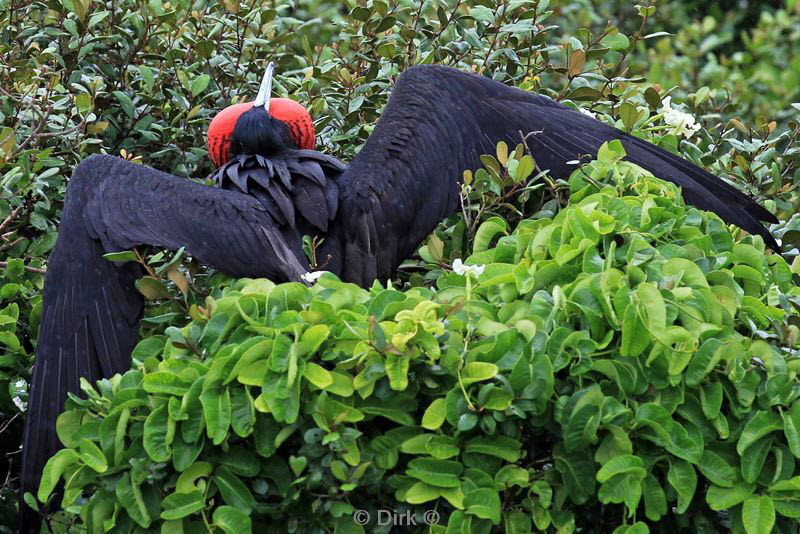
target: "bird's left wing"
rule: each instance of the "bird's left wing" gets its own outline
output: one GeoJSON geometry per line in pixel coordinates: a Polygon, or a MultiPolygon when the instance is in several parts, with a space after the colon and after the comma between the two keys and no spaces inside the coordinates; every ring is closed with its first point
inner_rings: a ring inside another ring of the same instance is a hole
{"type": "MultiPolygon", "coordinates": [[[[264,276],[277,280],[295,280],[308,270],[307,262],[289,251],[268,209],[255,198],[237,192],[204,186],[117,158],[93,155],[76,168],[68,185],[58,239],[49,259],[43,294],[43,307],[23,447],[22,490],[36,494],[42,469],[48,458],[61,447],[55,429],[56,418],[62,409],[68,392],[78,393],[80,377],[92,382],[129,369],[131,351],[136,342],[143,301],[133,283],[142,273],[136,263],[113,263],[101,257],[104,253],[126,250],[138,245],[152,245],[175,250],[182,247],[201,262],[236,276],[264,276]]],[[[36,531],[37,517],[22,502],[23,532],[36,531]]]]}
{"type": "Polygon", "coordinates": [[[681,185],[686,201],[698,207],[715,212],[727,222],[762,236],[770,247],[777,250],[779,246],[759,220],[776,222],[774,216],[735,188],[693,164],[660,148],[564,106],[546,97],[516,89],[482,76],[468,74],[446,67],[427,65],[414,67],[401,74],[377,125],[361,151],[339,179],[340,198],[337,219],[328,238],[329,253],[338,260],[331,270],[341,272],[344,279],[365,285],[374,279],[391,277],[401,261],[407,258],[440,221],[459,206],[460,179],[464,170],[478,168],[480,154],[493,153],[497,142],[504,141],[513,146],[521,141],[520,134],[531,134],[527,141],[538,167],[559,178],[568,176],[577,167],[570,161],[589,155],[594,157],[603,142],[620,139],[627,153],[626,159],[640,165],[661,178],[681,185]]]}

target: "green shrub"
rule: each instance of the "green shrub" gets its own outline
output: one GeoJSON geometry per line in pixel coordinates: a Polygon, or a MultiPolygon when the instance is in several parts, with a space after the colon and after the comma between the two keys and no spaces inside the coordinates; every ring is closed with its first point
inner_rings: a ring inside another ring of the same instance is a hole
{"type": "MultiPolygon", "coordinates": [[[[572,173],[568,205],[554,216],[522,220],[513,232],[497,217],[480,225],[466,266],[440,272],[435,288],[417,287],[401,291],[375,283],[368,291],[324,273],[313,287],[244,279],[216,289],[197,320],[141,341],[133,353],[137,365],[124,375],[83,387],[88,399],[72,398],[57,427],[67,446],[48,463],[38,497],[46,499],[59,479],[65,480],[64,519],[84,524],[92,532],[163,528],[161,532],[260,531],[271,523],[291,532],[364,532],[354,519],[372,518],[366,529],[389,532],[377,523],[380,509],[441,522],[430,531],[488,532],[500,524],[509,532],[645,532],[680,527],[697,531],[794,532],[800,513],[800,414],[799,359],[787,348],[796,344],[799,331],[785,321],[800,292],[791,282],[792,270],[779,255],[766,255],[760,236],[736,240],[717,216],[684,205],[677,188],[624,161],[617,142],[601,147],[598,160],[572,173]]],[[[498,151],[504,169],[518,169],[521,158],[498,151]]]]}
{"type": "MultiPolygon", "coordinates": [[[[383,108],[396,75],[415,63],[432,62],[478,71],[508,83],[547,94],[568,104],[589,107],[602,119],[681,154],[752,193],[785,221],[773,229],[794,258],[800,245],[798,129],[791,101],[797,100],[798,11],[790,9],[765,11],[757,22],[741,17],[741,11],[710,9],[718,17],[698,21],[690,3],[562,0],[383,1],[304,0],[296,2],[89,0],[38,1],[0,0],[0,437],[0,452],[6,460],[0,478],[0,532],[14,531],[16,511],[16,477],[27,388],[41,307],[41,290],[47,255],[54,243],[67,177],[81,159],[98,152],[120,155],[199,182],[210,170],[203,134],[212,114],[228,104],[254,96],[266,60],[278,61],[277,94],[298,99],[313,111],[320,149],[346,159],[356,153],[383,108]],[[666,131],[658,112],[662,97],[687,107],[703,126],[697,136],[683,140],[666,131]]],[[[404,267],[395,286],[417,295],[454,293],[450,264],[479,250],[504,250],[509,227],[518,227],[515,240],[532,224],[525,218],[553,218],[570,188],[545,176],[510,180],[498,161],[485,158],[487,169],[475,173],[462,216],[451,217],[420,250],[404,267]]],[[[208,293],[218,299],[242,284],[188,262],[185,271],[176,269],[180,255],[140,251],[158,283],[149,282],[151,300],[142,323],[142,338],[163,335],[170,326],[183,328],[191,316],[199,329],[208,319],[202,307],[208,293]]],[[[766,313],[768,323],[739,320],[735,331],[779,347],[796,347],[799,299],[784,287],[757,295],[759,301],[786,311],[780,322],[742,296],[740,315],[766,313]]],[[[601,506],[592,500],[571,509],[562,489],[549,509],[562,530],[569,530],[569,511],[577,524],[600,529],[619,521],[618,505],[601,506]]],[[[665,530],[674,525],[738,525],[736,516],[707,512],[699,484],[694,502],[684,515],[661,518],[665,530]]],[[[552,469],[556,424],[525,436],[526,458],[536,458],[535,470],[552,469]]],[[[477,283],[470,308],[492,317],[507,306],[494,289],[477,283]]],[[[688,250],[704,272],[716,256],[705,244],[688,250]]],[[[290,510],[296,519],[306,518],[312,493],[305,490],[290,510]]],[[[366,437],[391,430],[381,418],[375,423],[359,423],[366,437]]],[[[452,325],[454,339],[463,338],[463,311],[454,310],[452,325]]],[[[523,487],[515,486],[505,509],[521,509],[523,487]]],[[[675,496],[662,472],[666,459],[655,470],[671,503],[675,496]]],[[[427,388],[418,396],[418,411],[436,398],[427,388]]],[[[631,260],[650,277],[647,265],[636,248],[631,260]]],[[[286,440],[285,450],[303,441],[298,432],[286,440]]],[[[664,245],[665,236],[644,236],[657,248],[664,245]]],[[[269,504],[284,506],[283,490],[269,504]]],[[[674,400],[653,397],[672,411],[674,400]]],[[[470,348],[487,334],[472,333],[470,348]]],[[[308,454],[308,470],[322,465],[308,454]]],[[[138,463],[135,479],[142,489],[142,472],[138,463]]],[[[573,395],[568,382],[557,395],[573,395]]],[[[691,224],[702,215],[689,209],[691,224]]],[[[333,522],[324,512],[318,522],[333,522]]]]}

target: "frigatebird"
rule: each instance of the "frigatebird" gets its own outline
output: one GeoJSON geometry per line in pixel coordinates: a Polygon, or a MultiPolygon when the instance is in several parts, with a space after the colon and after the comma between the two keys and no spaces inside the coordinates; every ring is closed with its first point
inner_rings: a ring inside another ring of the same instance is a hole
{"type": "MultiPolygon", "coordinates": [[[[78,393],[81,376],[92,382],[128,370],[144,303],[133,282],[141,275],[139,264],[106,261],[102,254],[149,245],[175,250],[181,247],[202,263],[238,277],[266,277],[276,281],[297,280],[311,268],[302,248],[303,235],[324,237],[319,256],[329,258],[325,269],[362,286],[393,276],[398,265],[409,256],[438,223],[458,207],[462,171],[480,167],[479,155],[492,152],[499,140],[516,145],[524,133],[537,166],[556,178],[566,178],[575,168],[573,160],[595,154],[604,141],[620,140],[627,153],[626,159],[681,187],[685,201],[761,237],[777,252],[779,246],[759,220],[777,222],[774,216],[736,188],[680,157],[543,96],[514,88],[486,77],[440,66],[416,66],[400,74],[376,127],[350,165],[314,150],[315,134],[309,112],[292,100],[270,98],[273,67],[270,63],[255,102],[232,105],[218,114],[209,125],[208,144],[218,187],[209,187],[107,155],[91,156],[77,166],[69,182],[57,241],[49,259],[44,288],[43,307],[23,448],[22,491],[36,493],[43,465],[60,446],[54,427],[68,392],[78,393]]],[[[38,520],[29,516],[23,530],[38,520]]]]}

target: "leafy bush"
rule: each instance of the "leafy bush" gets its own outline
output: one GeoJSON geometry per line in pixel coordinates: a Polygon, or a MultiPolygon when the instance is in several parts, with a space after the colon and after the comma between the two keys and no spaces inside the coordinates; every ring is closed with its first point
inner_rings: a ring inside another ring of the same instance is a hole
{"type": "MultiPolygon", "coordinates": [[[[512,532],[546,531],[635,532],[681,527],[697,531],[794,532],[800,512],[800,416],[799,359],[784,347],[795,345],[799,331],[784,322],[800,292],[791,283],[792,270],[779,255],[765,256],[761,237],[736,240],[717,216],[683,205],[678,189],[623,161],[621,144],[601,147],[597,161],[572,173],[568,205],[554,216],[523,220],[512,233],[498,217],[481,224],[464,275],[442,271],[435,288],[394,289],[375,283],[369,291],[324,274],[313,287],[244,279],[218,290],[206,303],[204,318],[141,341],[134,352],[135,369],[93,387],[84,382],[87,399],[72,398],[59,421],[59,435],[68,446],[48,462],[39,496],[46,499],[60,478],[67,482],[63,506],[70,521],[82,521],[91,532],[130,532],[137,527],[196,532],[213,525],[226,532],[258,531],[279,520],[290,531],[364,532],[352,514],[363,509],[374,519],[367,528],[388,532],[390,527],[377,525],[380,509],[442,522],[431,531],[489,532],[497,524],[512,532]]],[[[520,156],[505,157],[498,155],[504,170],[520,168],[520,156]]]]}
{"type": "MultiPolygon", "coordinates": [[[[797,213],[800,153],[795,146],[800,130],[792,119],[796,111],[790,104],[796,97],[798,18],[797,10],[768,10],[752,28],[737,9],[697,22],[688,3],[669,3],[572,0],[493,0],[421,2],[370,0],[365,3],[346,3],[339,0],[305,0],[297,2],[186,1],[87,0],[39,1],[0,0],[0,191],[0,368],[0,432],[4,462],[0,488],[0,532],[14,530],[16,510],[16,473],[27,388],[41,307],[41,290],[47,254],[54,243],[67,177],[80,160],[95,152],[113,153],[199,182],[211,171],[203,136],[208,121],[222,106],[254,96],[266,59],[278,61],[277,93],[303,101],[315,117],[320,149],[346,159],[352,156],[369,134],[398,73],[415,63],[434,62],[472,70],[527,89],[543,92],[569,105],[587,107],[603,120],[657,143],[737,182],[785,220],[773,230],[789,249],[800,244],[800,218],[797,213]],[[703,128],[689,140],[678,137],[663,123],[662,99],[667,95],[693,113],[703,128]]],[[[539,174],[526,175],[528,162],[509,168],[519,158],[499,155],[497,159],[483,158],[488,168],[476,172],[464,194],[465,213],[451,217],[420,250],[420,257],[408,261],[395,284],[414,302],[458,292],[449,265],[478,251],[505,250],[504,243],[528,234],[526,228],[538,228],[526,218],[564,220],[556,212],[565,204],[571,185],[539,174]],[[502,234],[517,226],[513,238],[502,234]]],[[[218,299],[232,297],[250,283],[266,289],[264,282],[232,282],[224,276],[181,260],[181,255],[139,252],[152,277],[143,287],[151,301],[142,324],[142,336],[156,339],[172,326],[184,329],[190,317],[198,329],[208,322],[206,295],[218,299]]],[[[781,350],[790,365],[798,336],[797,301],[792,288],[767,289],[778,275],[763,270],[763,291],[737,297],[737,332],[781,350]],[[779,320],[744,296],[785,310],[784,319],[779,320]]],[[[542,522],[545,509],[564,532],[570,530],[570,516],[580,526],[600,517],[598,530],[619,522],[620,505],[600,506],[594,499],[575,507],[560,489],[551,503],[541,483],[532,485],[542,491],[535,518],[542,522]]],[[[524,435],[525,458],[542,460],[529,469],[550,470],[542,479],[557,490],[552,452],[560,422],[554,418],[547,429],[524,435]]],[[[690,524],[738,525],[737,504],[731,517],[709,513],[701,496],[704,473],[687,514],[679,517],[671,512],[660,521],[666,527],[690,524]]],[[[521,296],[495,293],[508,285],[488,287],[479,282],[471,293],[470,320],[479,321],[478,312],[494,319],[506,305],[503,298],[534,301],[528,292],[521,296]]],[[[310,477],[291,490],[270,488],[255,499],[262,503],[268,494],[272,511],[286,505],[298,521],[308,514],[301,504],[313,502],[310,477]]],[[[718,243],[688,246],[684,235],[665,234],[643,238],[659,251],[672,236],[707,273],[715,246],[734,250],[718,243]]],[[[464,326],[464,310],[450,310],[456,297],[445,296],[435,313],[438,320],[446,312],[454,340],[462,339],[478,325],[464,326]]],[[[133,488],[161,492],[153,476],[174,475],[165,465],[153,470],[136,465],[133,488]]],[[[366,434],[358,438],[364,457],[374,453],[365,442],[392,430],[382,417],[357,426],[366,434]]],[[[582,389],[593,372],[582,375],[574,387],[562,369],[554,373],[554,391],[565,398],[582,389]]],[[[426,385],[405,412],[418,422],[427,405],[440,397],[426,385]]],[[[453,373],[415,361],[408,364],[444,389],[453,373]]],[[[670,460],[666,456],[647,468],[663,486],[667,500],[672,503],[676,497],[663,472],[670,460]]],[[[503,495],[507,510],[525,510],[525,482],[503,495]]],[[[746,415],[741,407],[732,415],[721,407],[732,432],[722,443],[738,439],[734,431],[746,415]]],[[[127,383],[147,405],[137,407],[143,417],[159,407],[143,396],[134,373],[127,383]]],[[[290,447],[308,447],[296,432],[270,461],[285,458],[290,447]]],[[[329,465],[308,453],[306,472],[324,472],[330,481],[329,465]]],[[[681,228],[720,224],[697,222],[705,216],[689,208],[681,228]]],[[[661,260],[642,258],[638,249],[630,255],[637,268],[652,276],[648,266],[661,260]]],[[[311,426],[306,398],[320,395],[303,382],[303,424],[311,426]]],[[[204,450],[212,466],[220,465],[222,443],[204,450]]],[[[331,525],[348,507],[322,513],[318,523],[331,525]]],[[[517,251],[496,261],[477,256],[479,262],[517,265],[517,251]]],[[[675,399],[645,392],[674,415],[675,399]]],[[[741,364],[747,373],[772,376],[774,368],[751,368],[741,364]]],[[[565,326],[579,330],[570,302],[565,326]]],[[[761,480],[755,492],[780,501],[761,480]]],[[[107,401],[91,400],[92,411],[108,410],[107,401]]],[[[492,334],[475,330],[468,347],[492,334]]],[[[505,419],[495,426],[510,437],[514,431],[505,419]]],[[[347,316],[322,322],[333,332],[347,316]]],[[[217,348],[241,342],[229,332],[217,348]]],[[[755,402],[760,410],[776,409],[759,395],[755,402]]],[[[229,436],[243,448],[252,436],[239,437],[235,432],[229,436]]],[[[358,331],[362,339],[372,340],[368,323],[358,331]]],[[[313,292],[327,298],[320,286],[334,283],[327,276],[313,292]]],[[[590,358],[611,358],[610,345],[590,358]]],[[[110,470],[121,476],[116,458],[109,456],[110,470]]],[[[539,339],[556,331],[537,325],[539,339]]],[[[350,288],[356,300],[376,298],[350,288]]],[[[142,429],[142,419],[132,418],[129,429],[142,429]]],[[[171,363],[175,345],[160,353],[171,363]]],[[[561,415],[563,404],[548,405],[547,409],[561,415]]],[[[110,478],[97,476],[98,487],[112,483],[110,478]]],[[[220,503],[217,497],[202,509],[211,511],[220,503]]],[[[767,454],[769,466],[777,462],[777,451],[767,454]]],[[[362,486],[350,493],[370,499],[362,486]]],[[[603,398],[617,394],[602,384],[603,398]]],[[[380,490],[391,497],[401,486],[380,490]]],[[[559,287],[568,288],[572,279],[558,280],[559,287]]],[[[120,513],[119,525],[128,524],[127,513],[120,513]]],[[[592,342],[601,342],[587,322],[592,342]]],[[[147,513],[158,519],[161,510],[150,508],[147,513]]],[[[69,510],[74,513],[83,503],[77,499],[69,510]]],[[[785,514],[777,503],[779,527],[785,514]]],[[[490,423],[479,422],[475,437],[490,423]]],[[[348,308],[361,314],[363,302],[348,308]]],[[[406,463],[392,469],[403,476],[406,463]]],[[[444,519],[452,510],[442,501],[444,519]]],[[[474,400],[479,384],[468,387],[474,400]]],[[[255,297],[264,313],[265,297],[255,297]]],[[[216,491],[214,483],[207,483],[203,490],[216,491]]],[[[304,355],[319,363],[319,353],[304,355]]],[[[131,455],[143,461],[142,448],[131,455]]],[[[450,436],[462,443],[471,436],[450,436]]],[[[523,400],[514,389],[514,405],[523,400]]],[[[383,483],[372,479],[370,491],[383,483]]],[[[497,377],[508,375],[508,369],[499,369],[497,377]]],[[[227,386],[242,391],[239,381],[227,386]]],[[[775,389],[783,378],[768,382],[775,389]]],[[[502,378],[491,382],[502,390],[502,378]]],[[[473,462],[469,453],[458,461],[473,462]]],[[[396,313],[378,319],[396,320],[396,313]]],[[[744,239],[762,251],[760,243],[744,239]]],[[[412,380],[408,388],[423,387],[412,380]]],[[[235,512],[222,511],[223,520],[235,512]]],[[[745,290],[743,274],[737,283],[745,290]]],[[[637,392],[632,403],[642,402],[637,392]]],[[[736,398],[726,389],[726,399],[736,398]]],[[[797,257],[795,248],[786,257],[797,257]]],[[[139,371],[153,372],[152,365],[139,371]]],[[[353,525],[344,520],[339,528],[353,525]]],[[[797,380],[789,373],[789,385],[797,380]]],[[[758,281],[754,274],[750,288],[758,281]]]]}

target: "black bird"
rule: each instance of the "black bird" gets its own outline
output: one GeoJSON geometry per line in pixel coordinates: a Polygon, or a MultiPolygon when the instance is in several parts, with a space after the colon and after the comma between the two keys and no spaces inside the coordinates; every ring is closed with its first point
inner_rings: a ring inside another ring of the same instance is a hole
{"type": "MultiPolygon", "coordinates": [[[[313,150],[314,132],[309,114],[298,104],[284,99],[269,99],[272,71],[270,64],[256,102],[228,107],[211,122],[208,141],[219,187],[207,187],[110,156],[92,156],[78,165],[69,181],[58,239],[49,259],[43,297],[44,301],[23,450],[22,490],[36,494],[42,467],[60,446],[54,427],[68,392],[78,393],[81,376],[92,382],[128,369],[143,308],[142,298],[133,285],[142,272],[136,263],[111,263],[101,255],[146,244],[175,250],[183,246],[197,260],[234,276],[267,277],[276,281],[297,280],[310,268],[301,246],[303,234],[325,237],[318,257],[331,259],[324,268],[362,286],[393,276],[399,263],[410,256],[437,224],[459,206],[460,177],[465,169],[479,168],[479,155],[492,152],[500,140],[516,146],[520,133],[538,132],[527,139],[537,165],[557,178],[567,177],[575,167],[567,162],[596,152],[603,142],[620,139],[630,161],[681,186],[686,201],[754,234],[758,234],[777,252],[778,245],[759,220],[777,222],[774,216],[740,191],[686,160],[549,99],[483,77],[440,66],[416,66],[400,75],[379,122],[359,154],[349,165],[313,150]]],[[[21,502],[25,514],[23,532],[33,531],[39,515],[21,502]]]]}

